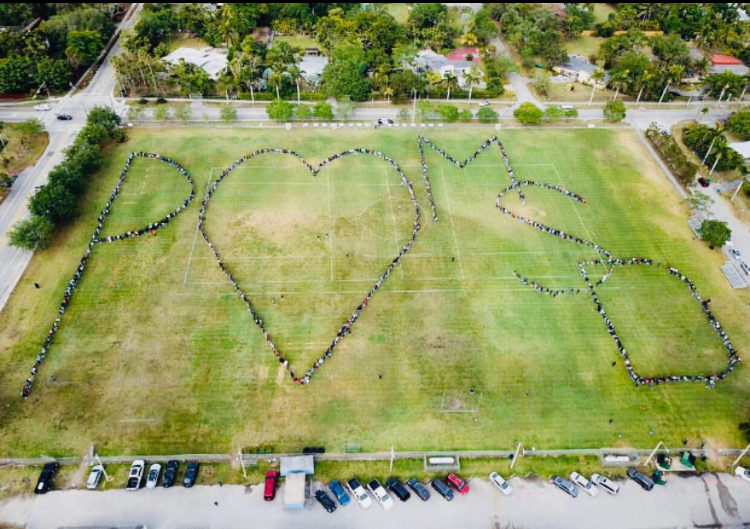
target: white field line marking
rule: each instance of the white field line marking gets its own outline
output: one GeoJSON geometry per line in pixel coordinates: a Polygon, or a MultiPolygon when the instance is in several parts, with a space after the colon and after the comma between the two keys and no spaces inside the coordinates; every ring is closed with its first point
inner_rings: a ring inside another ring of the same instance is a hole
{"type": "MultiPolygon", "coordinates": [[[[587,235],[589,241],[593,242],[593,238],[582,218],[579,213],[576,201],[569,197],[569,201],[572,205],[575,213],[578,218],[580,223],[587,235]]],[[[562,187],[566,187],[564,183],[559,172],[554,164],[550,164],[552,165],[559,182],[562,187]]]]}
{"type": "MultiPolygon", "coordinates": [[[[186,267],[184,278],[184,284],[188,284],[188,279],[189,271],[197,239],[199,231],[198,223],[196,221],[196,227],[192,244],[188,260],[186,267]]],[[[210,172],[209,176],[204,193],[204,200],[209,188],[210,184],[213,178],[213,168],[210,172]]]]}
{"type": "MultiPolygon", "coordinates": [[[[267,284],[283,284],[287,283],[292,284],[308,283],[351,282],[376,282],[378,278],[373,279],[337,279],[330,281],[326,279],[283,280],[255,280],[254,283],[267,284]]],[[[518,281],[514,276],[474,276],[465,281],[518,281]]],[[[410,278],[406,281],[461,281],[454,277],[420,277],[418,278],[410,278]]],[[[534,276],[535,279],[576,280],[580,276],[534,276]]],[[[224,284],[220,281],[207,281],[203,282],[193,281],[188,284],[200,285],[205,284],[224,284]]],[[[525,288],[532,291],[531,286],[525,288]]]]}
{"type": "Polygon", "coordinates": [[[445,193],[446,197],[447,207],[449,214],[455,247],[458,258],[459,266],[461,274],[461,280],[465,279],[464,271],[462,264],[460,251],[455,230],[448,192],[444,174],[444,172],[441,168],[441,174],[445,193]]]}
{"type": "MultiPolygon", "coordinates": [[[[231,254],[227,254],[226,258],[235,261],[263,259],[278,259],[301,260],[321,258],[327,257],[324,253],[320,254],[298,255],[256,256],[235,256],[231,254]]],[[[481,256],[506,255],[520,254],[521,255],[528,254],[533,255],[550,254],[550,251],[500,251],[496,252],[477,252],[463,253],[463,258],[481,256]]],[[[447,255],[440,253],[410,253],[408,254],[410,258],[443,258],[447,259],[447,255]]],[[[392,259],[392,255],[363,254],[357,257],[364,259],[392,259]]],[[[210,255],[205,257],[194,257],[194,260],[214,260],[210,255]]]]}
{"type": "MultiPolygon", "coordinates": [[[[392,224],[394,237],[395,248],[396,252],[400,251],[397,234],[396,223],[393,207],[391,195],[390,188],[387,181],[388,174],[386,171],[385,178],[386,176],[385,186],[387,190],[388,198],[388,202],[391,215],[392,224]]],[[[399,268],[401,279],[404,279],[403,265],[401,262],[399,268]]]]}
{"type": "MultiPolygon", "coordinates": [[[[400,289],[382,290],[383,294],[416,293],[433,293],[474,291],[513,292],[528,292],[538,296],[539,294],[528,287],[492,288],[488,286],[480,286],[471,288],[458,288],[400,289]]],[[[282,294],[287,295],[300,295],[304,296],[317,295],[342,295],[361,294],[361,290],[342,290],[338,291],[249,291],[246,295],[278,295],[282,294]]],[[[623,290],[625,287],[620,287],[610,286],[605,289],[601,284],[597,290],[623,290]]],[[[193,284],[225,285],[223,282],[206,282],[204,283],[190,283],[193,284]]],[[[586,295],[585,289],[582,289],[581,295],[586,295]]],[[[557,299],[549,297],[550,300],[557,299]]]]}

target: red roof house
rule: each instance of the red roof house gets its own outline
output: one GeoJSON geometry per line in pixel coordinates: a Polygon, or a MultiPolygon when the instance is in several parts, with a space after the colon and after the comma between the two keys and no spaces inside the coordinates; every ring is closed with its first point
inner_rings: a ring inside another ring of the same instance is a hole
{"type": "Polygon", "coordinates": [[[456,60],[463,61],[468,60],[466,56],[471,55],[473,56],[472,62],[480,62],[480,57],[478,51],[476,47],[467,47],[454,50],[446,56],[450,60],[456,60]]]}
{"type": "Polygon", "coordinates": [[[710,62],[714,65],[730,66],[731,65],[743,65],[742,61],[734,57],[718,54],[713,54],[709,56],[710,62]]]}

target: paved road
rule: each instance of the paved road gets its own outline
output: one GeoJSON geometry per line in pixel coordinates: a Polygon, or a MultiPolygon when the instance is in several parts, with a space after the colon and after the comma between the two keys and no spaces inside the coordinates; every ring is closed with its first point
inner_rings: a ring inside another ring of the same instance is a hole
{"type": "Polygon", "coordinates": [[[309,502],[303,511],[282,511],[283,485],[275,502],[264,502],[260,485],[249,489],[239,486],[198,486],[188,490],[180,488],[133,491],[115,490],[104,492],[60,491],[37,497],[31,496],[17,497],[0,502],[0,522],[26,525],[27,529],[48,529],[63,526],[99,526],[145,524],[151,528],[245,528],[249,527],[331,529],[372,528],[413,529],[418,527],[476,529],[516,527],[569,529],[656,529],[698,527],[739,528],[750,522],[750,484],[727,474],[709,474],[698,477],[681,478],[670,475],[667,485],[647,493],[633,482],[623,482],[617,498],[602,493],[595,499],[582,493],[575,500],[545,482],[512,478],[513,495],[505,498],[485,480],[471,480],[469,496],[458,496],[450,503],[435,494],[425,503],[414,497],[405,504],[398,501],[391,511],[385,512],[376,505],[365,511],[355,504],[340,508],[333,514],[326,513],[317,503],[309,502]]]}

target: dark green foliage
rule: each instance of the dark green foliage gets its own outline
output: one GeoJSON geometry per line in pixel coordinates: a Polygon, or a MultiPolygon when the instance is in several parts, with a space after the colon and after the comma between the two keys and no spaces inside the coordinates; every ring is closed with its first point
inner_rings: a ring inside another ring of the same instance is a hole
{"type": "Polygon", "coordinates": [[[726,222],[715,220],[704,220],[701,225],[700,230],[701,238],[714,248],[721,248],[731,239],[731,231],[726,222]]]}
{"type": "Polygon", "coordinates": [[[44,249],[48,247],[54,226],[52,222],[46,218],[37,216],[33,216],[20,222],[13,227],[9,234],[10,244],[16,247],[29,250],[44,249]]]}
{"type": "Polygon", "coordinates": [[[289,102],[278,99],[269,104],[266,108],[268,117],[276,121],[286,121],[292,118],[294,111],[294,105],[289,102]]]}
{"type": "Polygon", "coordinates": [[[313,109],[313,114],[315,118],[320,119],[325,121],[329,121],[333,120],[334,114],[331,105],[325,102],[320,102],[315,105],[313,109]]]}
{"type": "Polygon", "coordinates": [[[615,100],[607,102],[603,111],[605,120],[611,123],[622,121],[626,116],[626,108],[623,102],[619,100],[615,100]]]}
{"type": "Polygon", "coordinates": [[[672,136],[663,133],[655,127],[649,127],[646,132],[646,136],[658,149],[662,157],[672,169],[674,174],[681,183],[685,185],[689,185],[693,183],[698,167],[690,161],[672,136]]]}
{"type": "Polygon", "coordinates": [[[367,99],[370,93],[370,82],[365,74],[366,68],[364,51],[353,45],[344,45],[334,51],[331,62],[323,69],[322,80],[322,86],[326,94],[339,99],[347,96],[353,101],[363,101],[367,99]]]}
{"type": "Polygon", "coordinates": [[[730,148],[726,139],[722,133],[704,124],[694,124],[688,126],[684,129],[682,138],[685,145],[690,148],[702,161],[711,146],[711,150],[706,159],[705,164],[709,167],[713,167],[718,156],[719,160],[715,168],[720,171],[726,170],[739,169],[744,166],[744,158],[738,153],[734,149],[730,148]]]}
{"type": "Polygon", "coordinates": [[[499,115],[495,110],[489,107],[485,107],[480,109],[477,113],[477,117],[480,122],[486,124],[491,123],[495,123],[498,121],[499,115]]]}
{"type": "Polygon", "coordinates": [[[437,106],[437,111],[446,122],[451,123],[458,121],[459,117],[459,111],[457,107],[453,105],[447,104],[441,104],[437,106]]]}
{"type": "Polygon", "coordinates": [[[427,89],[427,82],[423,77],[419,76],[410,70],[401,70],[392,74],[390,80],[390,88],[394,91],[391,99],[395,102],[402,102],[413,97],[415,89],[419,94],[427,89]]]}
{"type": "Polygon", "coordinates": [[[744,108],[732,114],[729,118],[726,124],[726,129],[738,135],[743,140],[750,140],[750,109],[744,108]]]}
{"type": "Polygon", "coordinates": [[[543,111],[531,102],[527,102],[521,104],[514,112],[514,117],[521,123],[525,125],[535,125],[540,124],[544,115],[543,111]]]}

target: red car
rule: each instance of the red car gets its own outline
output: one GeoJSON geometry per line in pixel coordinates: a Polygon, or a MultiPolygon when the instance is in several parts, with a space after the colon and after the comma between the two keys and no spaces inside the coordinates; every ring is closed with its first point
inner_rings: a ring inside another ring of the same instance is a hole
{"type": "Polygon", "coordinates": [[[447,481],[456,488],[457,491],[462,495],[468,494],[470,489],[468,483],[455,474],[451,472],[447,477],[447,481]]]}
{"type": "Polygon", "coordinates": [[[269,470],[266,474],[265,482],[264,497],[265,501],[273,501],[275,497],[277,485],[278,477],[278,473],[273,470],[269,470]]]}

